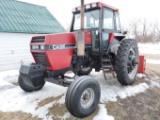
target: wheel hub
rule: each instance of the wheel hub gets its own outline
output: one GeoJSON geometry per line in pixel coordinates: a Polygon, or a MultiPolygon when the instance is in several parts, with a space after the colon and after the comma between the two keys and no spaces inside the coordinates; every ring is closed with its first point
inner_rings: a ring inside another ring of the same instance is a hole
{"type": "Polygon", "coordinates": [[[85,92],[82,93],[80,102],[82,107],[86,109],[90,107],[93,103],[95,95],[94,91],[92,90],[94,89],[89,88],[83,91],[85,92]]]}
{"type": "Polygon", "coordinates": [[[133,47],[132,49],[131,47],[128,57],[128,61],[127,66],[129,76],[131,79],[135,76],[137,68],[138,68],[138,62],[136,60],[137,55],[136,57],[136,52],[133,47]]]}
{"type": "Polygon", "coordinates": [[[129,53],[128,60],[128,64],[127,62],[128,66],[128,73],[132,72],[133,68],[134,69],[136,65],[136,58],[135,51],[132,49],[131,48],[129,53]]]}

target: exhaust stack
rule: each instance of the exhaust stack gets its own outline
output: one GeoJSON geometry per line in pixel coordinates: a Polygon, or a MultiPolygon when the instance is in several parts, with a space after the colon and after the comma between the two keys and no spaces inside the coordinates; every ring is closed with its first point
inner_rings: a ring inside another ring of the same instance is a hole
{"type": "Polygon", "coordinates": [[[76,37],[76,41],[77,51],[77,55],[80,56],[84,56],[85,54],[85,49],[84,34],[84,0],[81,0],[81,29],[77,32],[76,37]]]}

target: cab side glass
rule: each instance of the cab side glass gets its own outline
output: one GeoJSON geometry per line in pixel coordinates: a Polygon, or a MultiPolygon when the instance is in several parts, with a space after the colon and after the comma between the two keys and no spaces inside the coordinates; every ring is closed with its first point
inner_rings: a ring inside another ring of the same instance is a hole
{"type": "Polygon", "coordinates": [[[116,13],[116,30],[121,30],[121,26],[120,22],[119,15],[120,14],[116,13]]]}
{"type": "Polygon", "coordinates": [[[114,25],[114,14],[112,10],[106,9],[104,10],[104,14],[103,27],[105,29],[114,29],[115,28],[114,25]]]}

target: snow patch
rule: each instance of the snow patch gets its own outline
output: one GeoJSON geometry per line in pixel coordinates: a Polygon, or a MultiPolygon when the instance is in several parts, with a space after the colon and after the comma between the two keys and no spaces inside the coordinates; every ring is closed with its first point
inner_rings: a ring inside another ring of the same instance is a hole
{"type": "Polygon", "coordinates": [[[137,74],[137,76],[138,78],[142,78],[146,76],[145,74],[137,74]]]}
{"type": "Polygon", "coordinates": [[[159,83],[155,81],[150,81],[151,87],[154,87],[152,88],[156,87],[160,88],[160,83],[159,83]]]}
{"type": "Polygon", "coordinates": [[[66,112],[63,117],[63,120],[67,120],[66,119],[71,117],[71,114],[68,112],[66,112]]]}
{"type": "Polygon", "coordinates": [[[160,43],[156,44],[149,44],[151,43],[145,44],[141,44],[139,43],[138,45],[140,53],[143,54],[141,53],[146,54],[160,54],[160,46],[159,48],[160,44],[160,43]]]}
{"type": "Polygon", "coordinates": [[[137,94],[144,92],[148,89],[149,89],[149,85],[145,83],[141,83],[141,84],[133,86],[126,86],[128,87],[123,86],[119,87],[121,86],[117,87],[119,86],[110,86],[106,85],[102,86],[101,91],[102,96],[101,97],[101,102],[115,101],[115,102],[117,101],[117,97],[119,97],[123,99],[131,96],[135,96],[137,94]]]}
{"type": "Polygon", "coordinates": [[[97,115],[92,119],[95,120],[114,120],[114,118],[113,117],[108,115],[107,112],[107,111],[104,104],[99,104],[99,111],[97,115]]]}
{"type": "Polygon", "coordinates": [[[16,87],[12,89],[8,89],[4,91],[1,91],[0,100],[1,100],[0,105],[0,110],[5,112],[10,111],[22,111],[27,113],[31,113],[33,116],[37,116],[36,115],[40,118],[46,119],[48,120],[47,116],[48,108],[52,107],[54,103],[55,102],[52,102],[36,110],[38,103],[37,99],[39,99],[39,101],[44,100],[46,98],[51,97],[55,97],[65,93],[66,92],[66,88],[49,83],[46,83],[46,84],[42,90],[40,91],[35,92],[31,93],[26,93],[22,91],[19,87],[16,87]]]}
{"type": "Polygon", "coordinates": [[[5,85],[13,85],[10,83],[14,83],[18,81],[18,79],[19,71],[17,70],[12,70],[8,71],[0,72],[0,86],[5,85]]]}
{"type": "Polygon", "coordinates": [[[160,65],[160,60],[147,59],[146,62],[152,64],[156,64],[160,65]]]}
{"type": "MultiPolygon", "coordinates": [[[[101,89],[101,102],[105,102],[112,101],[116,102],[117,101],[117,97],[119,97],[123,99],[131,96],[135,96],[137,94],[144,92],[148,89],[149,89],[149,85],[145,83],[141,83],[137,85],[128,86],[124,86],[120,85],[120,84],[117,80],[112,77],[112,79],[110,79],[104,80],[104,77],[102,71],[98,72],[100,73],[95,73],[94,71],[90,74],[100,83],[101,89]]],[[[109,74],[111,75],[106,75],[110,77],[107,78],[109,78],[113,75],[109,74]]],[[[139,75],[139,77],[141,77],[144,75],[139,75]]]]}

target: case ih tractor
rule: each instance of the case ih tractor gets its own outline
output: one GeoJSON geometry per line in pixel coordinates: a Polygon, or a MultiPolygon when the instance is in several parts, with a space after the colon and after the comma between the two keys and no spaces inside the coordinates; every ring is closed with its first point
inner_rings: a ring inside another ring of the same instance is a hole
{"type": "Polygon", "coordinates": [[[29,92],[40,90],[44,85],[46,81],[48,81],[62,86],[69,87],[66,96],[65,103],[68,110],[72,115],[77,117],[82,118],[89,115],[96,110],[98,104],[100,99],[101,94],[100,87],[99,83],[92,77],[88,76],[93,69],[98,72],[102,70],[104,74],[104,78],[106,78],[107,73],[116,73],[116,77],[120,84],[125,85],[131,85],[135,81],[138,69],[139,59],[139,54],[137,45],[136,40],[130,39],[125,39],[125,32],[121,32],[121,27],[120,23],[118,10],[108,5],[98,2],[85,5],[83,0],[81,2],[81,7],[76,7],[73,11],[73,18],[70,31],[69,33],[55,34],[48,35],[44,36],[33,37],[30,44],[31,53],[35,61],[35,62],[28,66],[24,65],[21,66],[19,78],[19,85],[24,91],[29,92]],[[80,77],[75,77],[75,79],[65,75],[66,71],[72,71],[80,77]]]}

